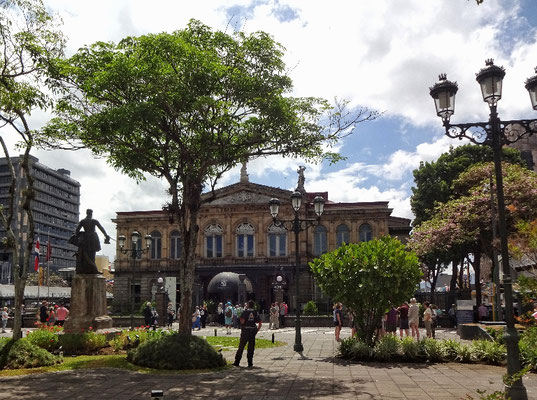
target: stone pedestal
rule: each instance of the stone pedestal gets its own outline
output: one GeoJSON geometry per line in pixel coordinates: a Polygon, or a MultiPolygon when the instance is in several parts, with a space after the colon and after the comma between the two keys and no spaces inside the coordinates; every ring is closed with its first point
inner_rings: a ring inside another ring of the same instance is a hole
{"type": "Polygon", "coordinates": [[[88,274],[76,274],[72,281],[71,296],[71,305],[69,317],[65,325],[65,330],[69,332],[87,331],[91,326],[93,330],[112,328],[112,319],[107,314],[106,291],[106,280],[102,275],[88,274]]]}

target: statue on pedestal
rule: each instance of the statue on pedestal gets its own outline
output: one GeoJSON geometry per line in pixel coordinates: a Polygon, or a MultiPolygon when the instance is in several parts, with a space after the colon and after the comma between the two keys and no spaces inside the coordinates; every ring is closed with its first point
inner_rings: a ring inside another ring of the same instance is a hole
{"type": "Polygon", "coordinates": [[[89,209],[86,212],[86,217],[79,222],[74,235],[70,238],[69,243],[76,245],[78,248],[76,255],[76,274],[98,274],[99,272],[95,263],[95,253],[101,250],[99,238],[95,230],[96,226],[105,236],[105,244],[110,244],[110,237],[106,232],[98,220],[92,218],[93,210],[89,209]],[[83,227],[84,231],[80,231],[83,227]]]}

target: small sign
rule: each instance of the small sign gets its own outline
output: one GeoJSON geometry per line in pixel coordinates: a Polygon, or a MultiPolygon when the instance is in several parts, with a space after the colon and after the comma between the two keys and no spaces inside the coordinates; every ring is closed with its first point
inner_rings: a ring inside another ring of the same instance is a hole
{"type": "Polygon", "coordinates": [[[163,400],[163,390],[152,390],[151,393],[151,399],[154,400],[163,400]]]}

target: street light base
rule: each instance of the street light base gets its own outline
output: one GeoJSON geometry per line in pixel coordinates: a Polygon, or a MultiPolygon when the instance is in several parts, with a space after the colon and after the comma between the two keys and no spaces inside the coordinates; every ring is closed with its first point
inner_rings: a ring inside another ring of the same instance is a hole
{"type": "Polygon", "coordinates": [[[506,389],[506,393],[509,399],[514,400],[527,400],[528,398],[527,392],[525,387],[522,383],[520,379],[519,381],[515,382],[512,386],[507,386],[506,389]]]}
{"type": "Polygon", "coordinates": [[[299,352],[299,353],[303,352],[304,348],[302,344],[300,343],[295,343],[294,346],[294,350],[295,352],[299,352]]]}

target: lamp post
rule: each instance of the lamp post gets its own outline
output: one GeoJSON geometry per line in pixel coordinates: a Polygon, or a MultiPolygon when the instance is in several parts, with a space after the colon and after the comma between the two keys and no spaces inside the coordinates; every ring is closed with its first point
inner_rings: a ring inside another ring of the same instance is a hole
{"type": "Polygon", "coordinates": [[[320,219],[324,209],[324,205],[325,201],[323,197],[319,196],[314,198],[314,209],[317,219],[307,219],[309,218],[299,219],[299,213],[303,198],[302,193],[295,191],[291,196],[291,204],[294,211],[294,218],[289,220],[279,220],[277,217],[279,212],[280,202],[277,198],[272,198],[269,202],[270,212],[272,216],[274,225],[293,232],[295,236],[295,279],[296,301],[295,338],[294,351],[299,353],[303,352],[303,347],[301,337],[301,327],[299,299],[300,294],[299,281],[300,263],[299,240],[299,233],[311,226],[316,226],[320,223],[320,219]]]}
{"type": "Polygon", "coordinates": [[[129,254],[132,260],[132,276],[131,299],[131,307],[130,322],[131,328],[134,328],[134,317],[135,295],[135,272],[136,258],[147,252],[150,248],[151,244],[151,235],[145,235],[146,245],[146,249],[138,248],[138,241],[141,237],[141,234],[136,230],[131,233],[131,248],[125,248],[126,237],[123,235],[118,236],[119,251],[123,254],[129,254]]]}
{"type": "MultiPolygon", "coordinates": [[[[439,75],[439,82],[430,88],[430,94],[434,99],[437,115],[442,118],[445,132],[448,137],[461,139],[466,138],[474,143],[487,145],[491,146],[493,151],[498,207],[498,232],[500,237],[504,292],[506,305],[505,310],[505,316],[507,328],[504,336],[507,350],[507,373],[512,375],[520,370],[518,335],[514,325],[512,282],[509,260],[502,169],[501,161],[502,155],[502,146],[516,142],[525,135],[537,134],[537,120],[513,120],[503,121],[499,119],[497,112],[497,102],[501,99],[502,81],[505,74],[504,68],[494,65],[493,60],[486,60],[486,67],[480,70],[476,75],[476,80],[480,85],[484,102],[488,103],[490,110],[489,120],[485,122],[458,124],[450,124],[450,117],[454,114],[455,96],[458,89],[457,83],[448,81],[445,74],[439,75]]],[[[507,388],[508,395],[512,400],[527,399],[527,393],[521,378],[507,388]]],[[[537,110],[537,75],[525,81],[525,86],[530,95],[532,109],[537,110]]]]}

